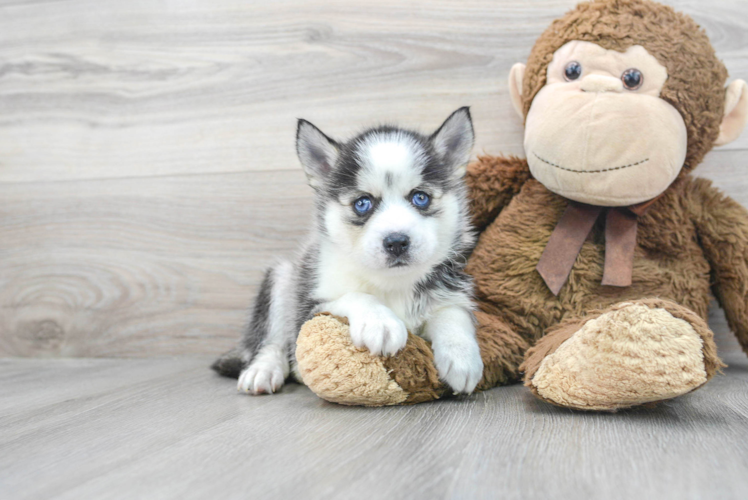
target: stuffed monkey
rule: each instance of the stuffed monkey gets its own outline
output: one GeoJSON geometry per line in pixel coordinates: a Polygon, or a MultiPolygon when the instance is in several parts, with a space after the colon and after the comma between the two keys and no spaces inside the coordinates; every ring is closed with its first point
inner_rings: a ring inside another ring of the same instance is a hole
{"type": "MultiPolygon", "coordinates": [[[[513,66],[508,82],[513,105],[525,122],[525,160],[512,157],[481,157],[467,168],[474,221],[481,236],[466,268],[475,281],[477,332],[485,368],[479,390],[521,380],[541,400],[569,408],[609,411],[670,399],[702,387],[722,365],[706,320],[711,288],[744,350],[748,351],[748,211],[691,172],[713,146],[726,144],[739,137],[748,116],[748,85],[740,79],[726,86],[727,73],[703,31],[689,17],[649,0],[597,0],[584,3],[551,24],[536,42],[527,63],[513,66]]],[[[412,335],[405,349],[392,358],[380,358],[351,346],[344,319],[321,315],[304,325],[296,346],[302,380],[324,399],[346,404],[376,405],[424,402],[448,395],[450,390],[438,380],[429,343],[412,335]]]]}

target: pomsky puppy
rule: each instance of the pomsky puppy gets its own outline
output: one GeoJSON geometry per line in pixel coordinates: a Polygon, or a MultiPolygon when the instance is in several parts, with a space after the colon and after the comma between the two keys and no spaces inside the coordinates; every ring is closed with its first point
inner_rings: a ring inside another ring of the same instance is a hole
{"type": "Polygon", "coordinates": [[[472,393],[482,375],[483,366],[475,334],[471,279],[462,270],[474,243],[463,177],[475,137],[468,107],[456,110],[430,137],[388,125],[369,129],[347,142],[336,142],[306,120],[298,120],[296,151],[315,195],[316,214],[312,234],[295,262],[282,262],[267,270],[253,308],[253,314],[240,346],[218,359],[212,368],[224,376],[238,377],[238,390],[252,394],[273,393],[280,389],[292,369],[300,381],[295,359],[295,341],[302,324],[321,311],[348,318],[351,338],[355,346],[368,348],[373,354],[393,355],[406,345],[407,330],[432,342],[439,377],[458,393],[472,393]]]}

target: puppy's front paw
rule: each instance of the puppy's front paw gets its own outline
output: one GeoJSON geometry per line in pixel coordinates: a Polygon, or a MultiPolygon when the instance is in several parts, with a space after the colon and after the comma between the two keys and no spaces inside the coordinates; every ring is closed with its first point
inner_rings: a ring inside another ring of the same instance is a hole
{"type": "Polygon", "coordinates": [[[271,394],[277,391],[283,386],[285,377],[282,366],[267,362],[260,361],[253,363],[240,374],[237,387],[239,391],[254,395],[265,394],[271,394]]]}
{"type": "Polygon", "coordinates": [[[483,373],[483,364],[477,342],[473,341],[466,341],[434,345],[434,360],[440,379],[446,383],[457,393],[471,393],[480,381],[483,373]]]}
{"type": "Polygon", "coordinates": [[[349,318],[351,339],[356,347],[367,347],[372,354],[389,356],[393,355],[405,346],[407,339],[407,329],[405,325],[388,307],[381,305],[375,305],[361,311],[356,314],[352,314],[349,318]]]}

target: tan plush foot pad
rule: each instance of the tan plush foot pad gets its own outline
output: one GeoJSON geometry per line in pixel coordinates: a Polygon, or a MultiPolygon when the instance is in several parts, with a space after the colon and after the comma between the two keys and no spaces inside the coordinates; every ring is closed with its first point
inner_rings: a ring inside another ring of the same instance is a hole
{"type": "Polygon", "coordinates": [[[322,314],[317,316],[303,325],[297,340],[296,356],[303,382],[320,397],[328,401],[346,405],[379,406],[416,403],[438,399],[447,390],[439,380],[433,362],[433,354],[427,342],[410,334],[406,347],[394,357],[373,356],[368,350],[355,347],[351,342],[348,325],[344,319],[322,314]]]}
{"type": "MultiPolygon", "coordinates": [[[[657,302],[622,303],[584,323],[575,332],[561,332],[560,345],[551,353],[545,356],[527,384],[538,396],[547,401],[562,406],[588,410],[614,410],[651,402],[665,400],[687,393],[703,385],[721,364],[716,357],[710,331],[704,322],[690,311],[673,310],[673,314],[664,308],[652,307],[657,302]]],[[[685,309],[673,303],[674,308],[685,309]]]]}

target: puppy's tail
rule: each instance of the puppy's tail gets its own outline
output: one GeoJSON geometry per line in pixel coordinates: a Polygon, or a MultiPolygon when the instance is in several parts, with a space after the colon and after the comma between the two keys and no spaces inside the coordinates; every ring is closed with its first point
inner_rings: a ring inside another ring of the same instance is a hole
{"type": "Polygon", "coordinates": [[[274,278],[273,279],[274,269],[270,268],[266,272],[260,287],[259,292],[254,304],[252,318],[240,345],[232,349],[221,356],[211,365],[212,369],[222,376],[238,379],[241,372],[245,367],[245,362],[249,361],[267,336],[274,278]]]}
{"type": "Polygon", "coordinates": [[[242,351],[240,347],[236,347],[220,356],[211,366],[212,369],[222,376],[237,379],[244,368],[245,364],[242,358],[242,351]]]}

